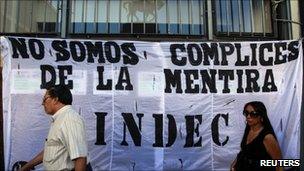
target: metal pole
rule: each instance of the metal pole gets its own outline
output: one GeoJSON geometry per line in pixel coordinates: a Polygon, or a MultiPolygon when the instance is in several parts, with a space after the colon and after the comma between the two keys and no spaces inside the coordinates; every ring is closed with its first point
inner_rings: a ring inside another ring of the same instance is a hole
{"type": "MultiPolygon", "coordinates": [[[[304,73],[303,71],[302,80],[302,97],[301,110],[300,127],[300,160],[301,164],[300,167],[300,171],[304,171],[304,104],[303,106],[304,98],[304,92],[303,94],[304,86],[303,82],[304,78],[304,73]]],[[[303,10],[299,10],[300,14],[300,19],[301,23],[304,23],[304,12],[303,10]]],[[[299,9],[303,9],[304,7],[304,2],[301,0],[299,0],[299,9]]],[[[301,26],[301,37],[303,37],[304,35],[304,28],[302,24],[301,26]]],[[[302,45],[303,53],[304,53],[303,40],[302,38],[302,45]]],[[[304,59],[303,61],[303,68],[304,66],[304,59]]],[[[304,54],[302,55],[304,56],[304,54]]],[[[303,69],[304,71],[304,68],[303,69]]]]}
{"type": "Polygon", "coordinates": [[[8,30],[5,30],[6,24],[7,18],[6,20],[7,6],[7,0],[4,0],[4,10],[3,23],[2,31],[1,28],[0,26],[0,32],[1,30],[3,33],[8,30]]]}
{"type": "Polygon", "coordinates": [[[69,2],[71,1],[67,0],[62,0],[61,15],[61,30],[60,37],[62,38],[66,38],[67,36],[69,17],[69,2]]]}
{"type": "MultiPolygon", "coordinates": [[[[4,159],[5,161],[4,156],[4,142],[3,125],[3,108],[2,104],[3,106],[2,90],[3,90],[2,83],[2,65],[3,65],[1,62],[0,69],[0,97],[1,101],[0,108],[0,114],[1,112],[0,117],[0,170],[4,170],[5,166],[4,159]]],[[[1,47],[0,49],[0,58],[1,56],[1,47]]],[[[6,6],[5,7],[6,9],[6,6]]]]}
{"type": "Polygon", "coordinates": [[[266,35],[266,24],[265,21],[266,23],[265,18],[265,10],[264,3],[266,2],[263,1],[259,1],[261,2],[262,12],[262,28],[264,38],[266,35]]]}
{"type": "MultiPolygon", "coordinates": [[[[304,84],[302,83],[302,97],[301,108],[300,129],[300,160],[301,164],[300,167],[300,171],[304,171],[304,104],[303,106],[304,98],[304,94],[303,92],[304,88],[304,84]]],[[[302,81],[303,83],[304,77],[304,71],[302,74],[302,81]]],[[[302,46],[303,52],[304,54],[303,42],[303,38],[302,40],[302,46]]],[[[302,37],[303,35],[303,27],[302,29],[302,37]]],[[[303,61],[303,67],[304,65],[304,59],[303,61]]],[[[302,3],[302,7],[304,6],[302,3]]],[[[303,17],[301,20],[303,21],[303,17]]],[[[302,11],[301,13],[303,13],[302,11]]]]}
{"type": "MultiPolygon", "coordinates": [[[[212,8],[212,1],[210,1],[208,0],[207,3],[207,12],[208,18],[207,16],[208,20],[207,18],[208,26],[208,40],[213,40],[213,23],[212,8]]],[[[205,12],[204,13],[205,15],[205,12]]]]}

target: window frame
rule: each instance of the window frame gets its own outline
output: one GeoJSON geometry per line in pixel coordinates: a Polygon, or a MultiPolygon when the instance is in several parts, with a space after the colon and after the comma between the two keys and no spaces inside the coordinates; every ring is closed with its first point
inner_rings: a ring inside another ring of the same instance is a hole
{"type": "Polygon", "coordinates": [[[47,18],[47,11],[46,9],[44,13],[43,16],[43,22],[34,22],[37,26],[37,30],[33,32],[33,22],[34,14],[33,16],[34,10],[33,5],[36,1],[30,1],[31,3],[31,11],[28,12],[30,16],[28,20],[30,21],[29,25],[27,25],[27,29],[29,29],[29,31],[19,31],[21,26],[21,25],[16,24],[14,29],[6,30],[6,26],[8,21],[8,12],[7,8],[8,4],[8,1],[12,2],[9,3],[17,3],[15,9],[16,14],[16,18],[10,19],[17,21],[14,23],[20,23],[20,12],[21,2],[24,2],[20,0],[17,0],[13,1],[9,0],[3,0],[4,5],[4,9],[3,16],[1,15],[2,20],[1,18],[2,23],[0,23],[2,25],[0,28],[0,35],[6,35],[11,36],[9,35],[22,36],[26,36],[47,37],[59,37],[60,35],[61,29],[60,29],[62,25],[61,18],[62,10],[61,12],[62,6],[62,4],[63,0],[45,0],[40,3],[45,3],[44,6],[46,8],[50,5],[52,5],[51,3],[55,2],[57,6],[56,7],[56,11],[55,22],[48,21],[47,18]],[[44,26],[47,24],[55,24],[54,27],[54,31],[47,31],[46,27],[44,26]],[[38,24],[42,24],[42,31],[38,31],[38,24]]]}
{"type": "MultiPolygon", "coordinates": [[[[270,8],[271,14],[270,12],[270,17],[272,32],[270,33],[266,33],[265,30],[265,26],[262,25],[263,32],[254,32],[254,26],[253,21],[251,21],[251,32],[244,32],[244,24],[243,22],[244,20],[242,12],[240,9],[244,7],[243,6],[242,0],[237,0],[239,5],[239,12],[240,20],[239,22],[243,24],[239,27],[239,32],[219,31],[217,28],[217,12],[216,1],[218,0],[214,0],[212,1],[213,21],[213,26],[214,36],[218,39],[226,39],[231,40],[229,39],[236,40],[269,40],[278,39],[279,37],[275,30],[276,26],[277,27],[274,21],[274,15],[273,17],[274,11],[273,7],[270,1],[270,8]]],[[[253,13],[251,10],[251,20],[254,20],[253,19],[253,13]]],[[[263,19],[263,24],[265,19],[263,19]]],[[[263,4],[264,4],[264,0],[263,0],[263,4]]],[[[231,0],[229,0],[230,3],[231,0]]],[[[252,5],[252,3],[249,4],[252,5]]]]}
{"type": "MultiPolygon", "coordinates": [[[[126,36],[139,38],[140,37],[149,37],[153,36],[154,38],[163,37],[173,38],[176,37],[190,39],[194,38],[198,39],[207,40],[207,23],[206,19],[207,17],[206,8],[206,4],[207,0],[197,0],[200,6],[199,10],[200,14],[199,21],[199,34],[195,34],[192,30],[193,27],[192,18],[191,19],[192,14],[190,10],[192,6],[191,5],[193,0],[187,0],[189,13],[189,34],[184,34],[180,33],[181,31],[181,20],[180,16],[181,10],[180,12],[181,7],[179,6],[182,0],[176,0],[177,6],[177,21],[178,29],[177,33],[173,34],[169,32],[170,25],[168,17],[168,2],[171,0],[164,0],[166,11],[166,33],[158,33],[158,28],[160,23],[157,20],[158,12],[157,8],[157,4],[158,0],[154,0],[155,10],[154,8],[155,17],[154,22],[147,22],[145,17],[148,13],[143,13],[143,33],[134,33],[134,25],[135,23],[132,15],[131,24],[131,32],[123,33],[121,29],[122,25],[126,23],[122,21],[121,16],[122,0],[120,0],[119,7],[120,8],[119,13],[119,32],[111,33],[109,27],[109,22],[110,24],[109,17],[109,10],[107,10],[106,23],[108,29],[107,29],[106,33],[101,33],[101,34],[97,32],[93,33],[81,32],[83,33],[75,33],[72,29],[68,29],[68,33],[69,37],[80,37],[84,36],[89,37],[120,37],[118,36],[126,37],[126,36]],[[153,33],[147,31],[147,24],[153,24],[155,28],[153,33]]],[[[70,13],[69,22],[70,27],[73,27],[72,13],[70,13]]],[[[144,8],[146,8],[146,0],[143,1],[144,8]]],[[[76,1],[74,0],[70,0],[70,5],[76,1]]],[[[109,6],[109,0],[106,0],[107,6],[109,6]]],[[[71,11],[76,9],[71,6],[71,11]]],[[[100,23],[95,23],[96,26],[100,23]]]]}

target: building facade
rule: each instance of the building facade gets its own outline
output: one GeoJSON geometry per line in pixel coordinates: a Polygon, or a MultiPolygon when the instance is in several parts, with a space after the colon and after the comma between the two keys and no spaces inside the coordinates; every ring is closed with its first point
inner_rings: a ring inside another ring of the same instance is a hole
{"type": "Polygon", "coordinates": [[[113,1],[107,0],[32,0],[28,1],[14,0],[0,0],[0,33],[7,35],[27,35],[71,38],[76,37],[126,38],[156,41],[171,40],[183,40],[187,39],[198,40],[224,40],[229,39],[248,40],[268,40],[295,39],[301,37],[301,28],[300,19],[299,0],[285,0],[281,1],[269,0],[157,0],[117,0],[113,1]]]}
{"type": "MultiPolygon", "coordinates": [[[[236,40],[240,41],[251,40],[274,40],[297,39],[303,37],[304,32],[302,23],[304,22],[304,12],[299,9],[304,9],[304,2],[301,0],[25,0],[0,0],[0,35],[6,35],[40,37],[71,38],[112,39],[123,39],[153,41],[223,41],[236,40]]],[[[0,160],[1,166],[0,170],[4,169],[3,150],[0,150],[0,160]]],[[[1,137],[3,137],[2,124],[1,118],[1,137]]],[[[3,139],[1,138],[0,143],[2,149],[3,147],[3,139]]],[[[304,136],[301,136],[301,142],[304,142],[304,136]]],[[[303,147],[301,153],[303,159],[303,147]]]]}

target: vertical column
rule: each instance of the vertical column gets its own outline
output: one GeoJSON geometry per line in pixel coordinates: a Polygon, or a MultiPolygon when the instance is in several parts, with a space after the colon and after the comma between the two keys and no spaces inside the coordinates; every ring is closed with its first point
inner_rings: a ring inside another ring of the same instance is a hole
{"type": "MultiPolygon", "coordinates": [[[[301,22],[300,19],[300,9],[303,9],[298,7],[300,7],[300,1],[298,0],[292,0],[291,2],[290,0],[290,5],[291,9],[290,10],[291,16],[291,20],[299,23],[301,22]]],[[[292,35],[291,39],[299,39],[301,36],[301,25],[296,23],[292,23],[291,26],[292,24],[292,35]]],[[[303,21],[302,23],[302,28],[303,26],[303,21]]]]}
{"type": "MultiPolygon", "coordinates": [[[[4,133],[3,128],[3,107],[2,104],[3,106],[2,90],[3,92],[2,85],[2,64],[3,66],[2,62],[1,51],[1,45],[0,48],[0,170],[5,170],[4,163],[4,138],[3,131],[4,133]]],[[[1,39],[0,41],[1,43],[1,39]]],[[[6,9],[6,6],[5,7],[6,9]]]]}
{"type": "MultiPolygon", "coordinates": [[[[300,159],[301,163],[300,167],[300,171],[304,171],[304,102],[304,93],[302,93],[302,98],[301,111],[301,115],[300,122],[301,120],[300,127],[300,159]]],[[[303,28],[304,20],[304,12],[303,10],[299,10],[300,14],[299,14],[301,19],[302,27],[302,33],[300,37],[303,37],[304,35],[304,26],[303,28]]],[[[299,1],[299,9],[303,9],[304,7],[304,1],[300,0],[299,1]]],[[[302,82],[302,91],[304,90],[304,85],[302,82]]],[[[302,81],[304,80],[304,73],[302,76],[302,81]]],[[[303,67],[304,65],[304,60],[303,62],[303,67]]],[[[302,38],[302,42],[303,44],[303,40],[302,38]]],[[[304,50],[303,46],[302,49],[304,50]]],[[[304,54],[304,51],[303,52],[304,54]]]]}
{"type": "Polygon", "coordinates": [[[0,145],[0,170],[4,170],[4,151],[3,136],[4,138],[3,131],[3,112],[2,103],[3,105],[2,100],[3,102],[2,93],[2,65],[1,63],[0,72],[0,78],[1,82],[0,87],[0,97],[1,101],[0,108],[1,113],[0,118],[0,145]]]}
{"type": "Polygon", "coordinates": [[[62,0],[61,13],[61,28],[60,37],[62,38],[66,38],[67,36],[68,27],[69,17],[69,8],[70,0],[62,0]]]}
{"type": "MultiPolygon", "coordinates": [[[[212,1],[208,0],[207,1],[207,20],[208,24],[207,22],[208,28],[208,40],[213,40],[213,23],[212,8],[212,1]]],[[[205,15],[205,12],[202,14],[205,15]]]]}

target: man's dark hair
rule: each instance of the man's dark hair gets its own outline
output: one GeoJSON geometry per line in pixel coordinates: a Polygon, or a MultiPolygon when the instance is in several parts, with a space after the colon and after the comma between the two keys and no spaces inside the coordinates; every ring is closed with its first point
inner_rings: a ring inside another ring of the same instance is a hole
{"type": "Polygon", "coordinates": [[[62,103],[63,104],[67,105],[71,105],[73,100],[72,95],[70,90],[67,86],[63,85],[55,85],[55,86],[47,88],[48,93],[50,97],[54,98],[58,98],[58,101],[62,103]]]}

